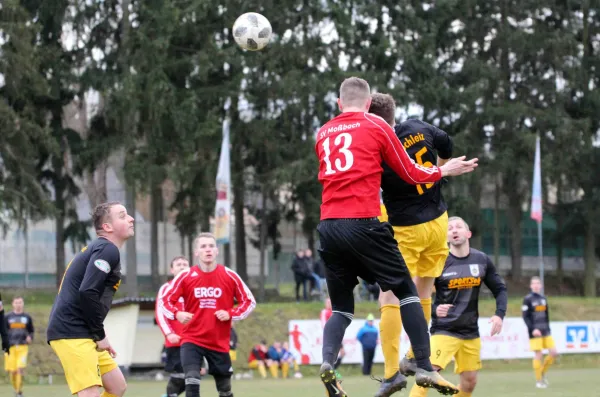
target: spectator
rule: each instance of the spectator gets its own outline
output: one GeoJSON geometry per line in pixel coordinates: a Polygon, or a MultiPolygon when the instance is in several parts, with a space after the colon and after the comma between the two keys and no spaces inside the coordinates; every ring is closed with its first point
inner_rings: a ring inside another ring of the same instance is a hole
{"type": "Polygon", "coordinates": [[[368,314],[366,323],[359,331],[357,335],[357,340],[361,343],[363,352],[363,364],[362,371],[363,375],[371,375],[372,366],[378,339],[378,329],[374,325],[374,315],[368,314]]]}
{"type": "Polygon", "coordinates": [[[296,256],[293,261],[291,267],[294,274],[295,281],[296,285],[296,301],[299,302],[300,300],[299,290],[301,285],[303,289],[303,300],[308,302],[307,288],[307,284],[311,277],[311,272],[306,261],[304,257],[304,250],[298,250],[296,256]]]}
{"type": "Polygon", "coordinates": [[[324,271],[324,265],[323,268],[323,274],[321,275],[317,273],[317,264],[323,260],[315,261],[312,255],[312,249],[305,249],[305,259],[310,270],[311,282],[312,287],[311,288],[312,294],[317,295],[322,294],[323,290],[323,284],[325,281],[324,276],[325,278],[324,271]]]}
{"type": "Polygon", "coordinates": [[[288,342],[283,342],[282,347],[281,363],[282,373],[282,377],[287,379],[288,375],[290,366],[293,366],[294,370],[294,378],[302,378],[302,375],[299,369],[298,361],[296,359],[289,349],[289,345],[288,342]]]}
{"type": "Polygon", "coordinates": [[[267,348],[266,341],[263,340],[257,345],[252,349],[248,359],[248,369],[257,369],[264,380],[267,376],[266,368],[270,366],[271,362],[267,354],[268,350],[267,348]]]}
{"type": "Polygon", "coordinates": [[[282,355],[283,351],[280,342],[274,342],[269,348],[267,353],[267,357],[271,360],[269,367],[269,369],[273,378],[278,378],[278,371],[279,367],[282,363],[282,355]]]}

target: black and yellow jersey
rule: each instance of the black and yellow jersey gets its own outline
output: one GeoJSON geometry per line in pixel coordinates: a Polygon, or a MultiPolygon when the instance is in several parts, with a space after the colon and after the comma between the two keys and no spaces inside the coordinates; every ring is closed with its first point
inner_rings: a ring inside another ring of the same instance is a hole
{"type": "Polygon", "coordinates": [[[474,339],[479,337],[478,319],[479,321],[478,304],[479,295],[482,282],[490,289],[496,300],[496,310],[495,314],[504,319],[507,307],[507,290],[506,285],[488,256],[482,252],[471,248],[469,255],[460,259],[451,254],[447,258],[442,275],[435,280],[436,291],[434,304],[432,306],[432,317],[431,334],[447,335],[463,339],[474,339]],[[437,317],[436,312],[437,305],[448,304],[454,305],[449,309],[446,317],[437,317]]]}
{"type": "MultiPolygon", "coordinates": [[[[441,189],[441,180],[435,183],[414,185],[408,183],[401,179],[388,165],[384,163],[381,184],[383,192],[383,202],[387,211],[388,221],[394,226],[411,226],[431,221],[439,217],[447,210],[447,206],[442,196],[441,189]]],[[[410,119],[393,127],[395,132],[409,155],[416,163],[429,167],[437,164],[437,157],[448,160],[452,155],[452,140],[446,132],[432,125],[416,119],[410,119]]]]}
{"type": "Polygon", "coordinates": [[[111,242],[104,238],[98,238],[80,251],[67,266],[58,293],[51,311],[47,332],[48,342],[60,339],[85,339],[102,340],[105,336],[103,323],[111,306],[113,298],[121,283],[120,260],[120,254],[118,248],[111,242]]]}
{"type": "Polygon", "coordinates": [[[34,330],[33,321],[30,315],[26,313],[18,313],[10,312],[5,317],[5,321],[9,339],[9,343],[11,346],[22,345],[26,345],[28,336],[33,340],[34,334],[34,330]]]}
{"type": "Polygon", "coordinates": [[[550,323],[548,305],[546,296],[532,292],[524,297],[522,308],[522,315],[529,332],[529,337],[533,338],[532,331],[537,329],[541,332],[541,336],[550,336],[550,323]]]}

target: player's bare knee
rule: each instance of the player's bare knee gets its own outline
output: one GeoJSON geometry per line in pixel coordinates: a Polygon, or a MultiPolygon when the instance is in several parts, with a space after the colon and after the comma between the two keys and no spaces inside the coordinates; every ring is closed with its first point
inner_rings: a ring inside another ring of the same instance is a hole
{"type": "Polygon", "coordinates": [[[104,389],[109,393],[115,396],[120,397],[124,395],[127,388],[127,384],[124,376],[119,368],[116,368],[102,375],[102,381],[104,389]]]}
{"type": "Polygon", "coordinates": [[[539,351],[535,351],[535,359],[538,360],[542,360],[543,358],[543,352],[538,350],[539,351]]]}
{"type": "Polygon", "coordinates": [[[215,381],[216,387],[220,397],[233,397],[233,395],[231,385],[231,377],[229,376],[215,376],[215,381]]]}
{"type": "Polygon", "coordinates": [[[549,350],[549,355],[554,358],[556,358],[558,355],[558,353],[556,349],[554,348],[549,350]]]}
{"type": "Polygon", "coordinates": [[[399,305],[399,300],[394,294],[392,291],[385,291],[385,292],[380,290],[379,299],[379,301],[380,307],[386,305],[399,305]]]}
{"type": "Polygon", "coordinates": [[[432,296],[435,278],[431,277],[426,277],[416,276],[413,278],[418,294],[418,295],[421,300],[426,299],[430,299],[432,296]]]}
{"type": "Polygon", "coordinates": [[[465,392],[468,393],[472,393],[474,390],[477,383],[477,372],[475,371],[468,371],[460,374],[460,389],[465,392]]]}

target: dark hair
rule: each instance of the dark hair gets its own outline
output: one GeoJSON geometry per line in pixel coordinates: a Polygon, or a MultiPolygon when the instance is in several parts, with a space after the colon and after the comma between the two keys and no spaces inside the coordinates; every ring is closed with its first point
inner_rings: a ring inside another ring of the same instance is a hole
{"type": "Polygon", "coordinates": [[[110,215],[110,209],[114,206],[122,204],[116,201],[111,202],[101,203],[94,208],[91,215],[92,217],[92,222],[94,227],[97,232],[102,230],[102,225],[107,222],[110,215]]]}
{"type": "Polygon", "coordinates": [[[174,263],[178,260],[184,260],[189,263],[189,260],[184,256],[180,255],[173,258],[170,263],[170,268],[173,268],[174,263]]]}
{"type": "Polygon", "coordinates": [[[392,96],[388,94],[378,93],[374,93],[371,98],[372,98],[371,104],[368,112],[381,117],[391,126],[395,123],[395,115],[396,105],[394,100],[392,96]]]}

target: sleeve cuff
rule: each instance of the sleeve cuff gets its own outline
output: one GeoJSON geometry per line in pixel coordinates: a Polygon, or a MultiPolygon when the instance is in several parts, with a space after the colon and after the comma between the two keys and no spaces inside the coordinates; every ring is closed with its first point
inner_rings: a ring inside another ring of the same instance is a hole
{"type": "Polygon", "coordinates": [[[94,341],[95,342],[102,340],[106,337],[105,331],[102,329],[98,331],[97,331],[92,334],[92,338],[94,341]]]}
{"type": "Polygon", "coordinates": [[[505,315],[505,311],[500,310],[496,310],[495,315],[501,318],[502,319],[504,319],[505,315]]]}

